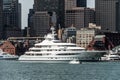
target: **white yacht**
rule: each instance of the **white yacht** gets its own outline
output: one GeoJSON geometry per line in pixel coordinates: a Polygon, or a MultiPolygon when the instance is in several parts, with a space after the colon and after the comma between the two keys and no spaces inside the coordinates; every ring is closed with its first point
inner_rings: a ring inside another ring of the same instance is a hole
{"type": "Polygon", "coordinates": [[[29,51],[25,52],[25,54],[19,57],[19,60],[22,61],[37,61],[45,63],[69,63],[71,61],[76,59],[77,60],[83,61],[86,60],[84,61],[95,60],[100,60],[98,59],[102,57],[100,56],[102,56],[107,52],[105,51],[94,51],[96,50],[90,51],[86,50],[85,48],[79,47],[75,44],[71,43],[64,43],[59,40],[55,39],[56,34],[55,33],[53,26],[52,29],[51,27],[52,33],[47,34],[47,36],[45,36],[45,40],[44,40],[40,43],[35,44],[35,46],[31,48],[29,48],[29,51]]]}

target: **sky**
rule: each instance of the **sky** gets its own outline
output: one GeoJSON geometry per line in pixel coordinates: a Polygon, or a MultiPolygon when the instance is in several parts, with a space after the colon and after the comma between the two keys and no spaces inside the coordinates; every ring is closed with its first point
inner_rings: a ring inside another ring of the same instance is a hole
{"type": "Polygon", "coordinates": [[[27,24],[29,10],[30,8],[34,8],[33,7],[34,0],[19,0],[20,4],[21,2],[22,8],[22,29],[24,29],[24,27],[28,27],[27,26],[28,22],[27,24]]]}
{"type": "MultiPolygon", "coordinates": [[[[34,8],[33,7],[34,0],[19,0],[19,1],[22,5],[22,29],[24,29],[24,27],[27,27],[27,22],[29,10],[30,8],[34,8]]],[[[88,7],[94,8],[94,0],[87,0],[87,3],[88,7]]]]}

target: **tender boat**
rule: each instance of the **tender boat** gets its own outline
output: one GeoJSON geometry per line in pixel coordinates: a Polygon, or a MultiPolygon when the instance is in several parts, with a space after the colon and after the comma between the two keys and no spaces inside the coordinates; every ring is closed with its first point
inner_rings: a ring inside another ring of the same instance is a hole
{"type": "Polygon", "coordinates": [[[29,48],[29,50],[25,52],[25,54],[20,56],[19,59],[21,61],[37,61],[45,63],[68,63],[73,60],[76,59],[76,60],[85,61],[95,60],[99,60],[100,57],[107,53],[105,52],[107,51],[98,51],[92,50],[94,51],[89,51],[82,47],[78,47],[76,44],[70,43],[64,43],[59,40],[56,39],[56,35],[54,29],[55,31],[54,27],[51,27],[52,33],[47,34],[47,36],[45,36],[45,40],[44,40],[40,43],[35,44],[34,47],[29,48]]]}
{"type": "Polygon", "coordinates": [[[107,55],[103,55],[105,56],[101,57],[101,60],[105,60],[109,61],[113,60],[112,61],[116,60],[120,60],[120,56],[116,53],[115,53],[111,50],[109,50],[107,55]]]}
{"type": "Polygon", "coordinates": [[[17,60],[19,57],[18,56],[9,54],[10,53],[0,51],[0,60],[17,60]]]}
{"type": "Polygon", "coordinates": [[[73,60],[68,63],[70,64],[81,64],[82,62],[78,60],[73,60]]]}

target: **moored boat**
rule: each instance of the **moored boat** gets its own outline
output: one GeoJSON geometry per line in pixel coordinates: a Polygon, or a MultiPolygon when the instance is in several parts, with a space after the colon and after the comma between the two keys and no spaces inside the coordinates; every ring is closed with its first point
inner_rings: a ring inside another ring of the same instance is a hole
{"type": "Polygon", "coordinates": [[[64,43],[59,40],[58,41],[55,37],[56,35],[53,27],[51,28],[52,32],[52,33],[47,34],[47,36],[45,36],[45,40],[44,40],[40,43],[35,44],[35,46],[31,48],[30,47],[28,52],[27,50],[24,55],[20,56],[19,59],[21,61],[37,61],[45,63],[68,63],[73,60],[75,59],[77,60],[84,61],[97,60],[107,52],[105,51],[97,51],[95,50],[89,51],[82,47],[78,47],[76,44],[70,43],[64,43]]]}
{"type": "Polygon", "coordinates": [[[19,57],[16,55],[12,55],[6,52],[0,51],[0,60],[18,60],[19,57]]]}
{"type": "Polygon", "coordinates": [[[82,62],[78,60],[73,60],[68,63],[70,64],[81,64],[82,62]]]}
{"type": "Polygon", "coordinates": [[[120,56],[116,53],[111,50],[109,50],[108,53],[109,54],[107,54],[102,57],[101,58],[102,61],[111,61],[112,59],[112,61],[119,60],[120,60],[120,56]]]}

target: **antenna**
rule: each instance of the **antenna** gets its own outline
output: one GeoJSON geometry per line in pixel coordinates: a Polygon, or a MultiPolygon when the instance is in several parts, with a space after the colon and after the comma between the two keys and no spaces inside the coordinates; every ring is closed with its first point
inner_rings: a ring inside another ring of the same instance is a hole
{"type": "Polygon", "coordinates": [[[55,39],[55,36],[58,34],[55,34],[55,29],[52,25],[51,27],[52,35],[53,39],[55,39]]]}
{"type": "Polygon", "coordinates": [[[59,26],[58,25],[59,29],[61,29],[60,23],[59,26]]]}
{"type": "Polygon", "coordinates": [[[52,25],[51,28],[52,34],[56,33],[55,32],[55,29],[52,25]]]}

